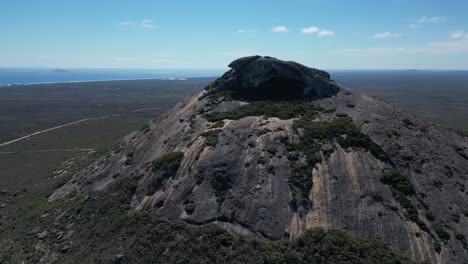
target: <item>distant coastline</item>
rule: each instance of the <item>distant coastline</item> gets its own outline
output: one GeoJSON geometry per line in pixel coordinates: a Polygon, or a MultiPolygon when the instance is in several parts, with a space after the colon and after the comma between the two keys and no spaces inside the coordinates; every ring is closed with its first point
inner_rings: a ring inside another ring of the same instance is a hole
{"type": "Polygon", "coordinates": [[[104,81],[142,80],[154,79],[169,80],[183,80],[188,78],[205,77],[213,77],[220,76],[225,70],[172,70],[168,69],[152,70],[148,70],[96,69],[51,69],[7,68],[0,68],[0,87],[16,85],[48,84],[59,83],[91,82],[104,81]]]}
{"type": "Polygon", "coordinates": [[[48,82],[26,83],[22,83],[4,84],[0,84],[0,87],[21,86],[35,85],[48,84],[57,84],[64,83],[62,84],[73,83],[83,83],[100,82],[104,82],[123,81],[127,81],[148,80],[158,80],[179,81],[184,81],[188,79],[199,78],[211,78],[211,77],[215,78],[218,76],[205,76],[201,77],[189,77],[187,78],[183,77],[179,77],[157,78],[143,78],[119,79],[115,79],[93,80],[72,81],[54,82],[48,82]]]}
{"type": "MultiPolygon", "coordinates": [[[[28,85],[45,84],[66,83],[89,82],[112,81],[141,80],[149,80],[153,79],[166,80],[182,80],[190,78],[207,77],[214,77],[221,76],[226,70],[174,70],[168,69],[150,70],[144,69],[140,70],[108,69],[51,69],[17,68],[0,68],[0,87],[4,87],[16,85],[28,85]]],[[[353,70],[333,69],[327,71],[331,74],[333,80],[336,76],[351,75],[356,76],[373,74],[378,75],[391,75],[396,74],[400,77],[407,76],[407,77],[421,75],[436,75],[440,74],[445,75],[468,76],[468,71],[464,70],[417,70],[413,69],[389,70],[365,70],[367,69],[353,70]]]]}

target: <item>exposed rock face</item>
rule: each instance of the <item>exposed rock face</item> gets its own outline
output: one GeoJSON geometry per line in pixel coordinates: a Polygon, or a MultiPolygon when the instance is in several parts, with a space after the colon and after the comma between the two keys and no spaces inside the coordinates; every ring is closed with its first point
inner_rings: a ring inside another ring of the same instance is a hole
{"type": "Polygon", "coordinates": [[[339,88],[334,82],[330,80],[330,76],[327,72],[310,68],[294,62],[288,62],[269,57],[251,56],[236,60],[229,64],[232,69],[223,76],[221,85],[214,87],[213,91],[230,90],[237,92],[240,97],[248,99],[271,99],[276,100],[307,99],[309,100],[328,97],[339,92],[339,88]]]}
{"type": "Polygon", "coordinates": [[[237,232],[273,239],[294,239],[307,229],[312,227],[339,228],[356,235],[379,238],[411,257],[436,263],[468,263],[466,240],[468,236],[468,205],[465,188],[468,177],[468,140],[451,131],[420,120],[372,97],[341,88],[332,81],[328,73],[308,68],[293,62],[284,62],[272,58],[255,56],[239,59],[230,64],[231,70],[204,90],[179,104],[159,119],[150,123],[149,130],[142,130],[128,136],[124,144],[109,157],[97,161],[55,192],[49,199],[56,199],[75,189],[84,193],[104,189],[116,179],[132,175],[142,175],[131,205],[132,210],[153,210],[170,219],[180,218],[195,224],[217,222],[237,232]],[[238,118],[227,118],[220,122],[209,122],[207,114],[228,113],[263,99],[304,99],[313,104],[323,107],[309,123],[324,124],[347,114],[359,131],[320,143],[317,162],[306,166],[305,171],[306,181],[311,182],[310,189],[303,188],[305,195],[301,201],[296,201],[297,188],[293,186],[291,176],[297,163],[302,162],[307,156],[292,157],[291,145],[303,141],[304,129],[297,128],[297,121],[303,117],[284,118],[262,115],[249,115],[238,118]],[[392,169],[398,170],[410,184],[409,194],[403,196],[399,186],[381,182],[383,175],[392,169]],[[377,155],[375,150],[362,143],[368,137],[385,155],[377,155]],[[346,139],[354,134],[361,145],[345,145],[346,139]],[[236,100],[221,96],[212,96],[225,91],[234,92],[236,100]]]}

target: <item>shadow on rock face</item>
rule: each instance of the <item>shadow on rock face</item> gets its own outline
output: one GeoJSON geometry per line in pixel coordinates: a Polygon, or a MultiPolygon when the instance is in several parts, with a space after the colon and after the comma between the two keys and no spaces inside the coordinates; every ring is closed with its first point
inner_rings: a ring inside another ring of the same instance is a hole
{"type": "Polygon", "coordinates": [[[262,83],[258,87],[254,87],[238,90],[236,94],[240,97],[251,100],[272,100],[276,101],[293,100],[303,99],[304,95],[305,83],[298,80],[279,77],[272,77],[272,78],[262,83]]]}
{"type": "Polygon", "coordinates": [[[338,93],[340,88],[334,81],[330,80],[330,76],[327,72],[307,67],[303,65],[293,62],[279,60],[271,57],[252,56],[238,59],[234,61],[229,65],[232,69],[213,83],[211,91],[213,93],[229,90],[237,99],[256,100],[273,100],[277,101],[300,100],[314,100],[332,96],[338,93]]]}

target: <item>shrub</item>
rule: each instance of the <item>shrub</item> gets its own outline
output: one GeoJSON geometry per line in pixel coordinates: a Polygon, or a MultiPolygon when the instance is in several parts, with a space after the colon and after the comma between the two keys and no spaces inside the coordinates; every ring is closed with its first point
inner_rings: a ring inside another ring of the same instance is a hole
{"type": "Polygon", "coordinates": [[[338,117],[329,122],[325,121],[315,122],[306,118],[296,120],[293,125],[296,130],[302,127],[303,131],[303,134],[300,138],[299,149],[309,152],[309,163],[314,164],[321,161],[321,157],[313,153],[318,153],[320,150],[320,146],[319,142],[324,143],[330,142],[335,138],[343,148],[357,147],[369,150],[375,157],[383,161],[388,161],[388,158],[384,151],[370,139],[367,135],[362,134],[354,124],[352,119],[348,117],[338,117]]]}
{"type": "Polygon", "coordinates": [[[225,122],[221,120],[219,121],[218,121],[214,123],[209,127],[211,128],[219,128],[224,127],[225,123],[225,122]]]}
{"type": "Polygon", "coordinates": [[[465,248],[466,246],[467,248],[467,243],[464,235],[459,233],[458,232],[455,236],[457,240],[461,242],[465,248]]]}
{"type": "Polygon", "coordinates": [[[412,121],[407,118],[406,118],[402,120],[403,124],[408,127],[408,126],[412,126],[415,125],[411,122],[412,121]]]}
{"type": "Polygon", "coordinates": [[[244,117],[251,116],[277,117],[281,119],[288,119],[300,116],[315,116],[317,111],[322,109],[320,107],[304,101],[289,101],[285,102],[263,101],[255,101],[229,112],[211,113],[203,115],[209,122],[214,122],[226,119],[237,120],[244,117]]]}
{"type": "Polygon", "coordinates": [[[141,133],[146,133],[150,131],[150,125],[148,124],[145,125],[139,130],[143,132],[141,133]]]}
{"type": "Polygon", "coordinates": [[[267,152],[271,155],[273,156],[276,155],[277,151],[277,149],[273,147],[271,147],[267,149],[267,152]]]}
{"type": "Polygon", "coordinates": [[[175,174],[177,171],[184,156],[184,152],[173,152],[163,155],[157,159],[152,162],[152,167],[153,171],[157,171],[159,170],[163,171],[168,174],[175,174]]]}
{"type": "Polygon", "coordinates": [[[210,184],[214,191],[217,199],[217,202],[220,204],[224,201],[225,197],[225,195],[231,187],[231,183],[229,178],[227,174],[224,170],[221,170],[214,172],[211,178],[210,184]]]}
{"type": "Polygon", "coordinates": [[[382,202],[383,200],[383,198],[381,194],[377,192],[372,192],[369,194],[373,201],[378,202],[382,202]]]}
{"type": "Polygon", "coordinates": [[[271,130],[267,128],[263,128],[263,129],[256,130],[255,133],[257,136],[258,137],[259,137],[270,132],[271,132],[271,130]]]}
{"type": "Polygon", "coordinates": [[[299,152],[293,151],[294,152],[289,152],[287,155],[287,159],[291,161],[296,161],[298,160],[300,156],[299,152]]]}
{"type": "Polygon", "coordinates": [[[194,175],[195,182],[198,186],[199,185],[204,181],[204,174],[200,172],[195,174],[194,175]]]}
{"type": "Polygon", "coordinates": [[[266,162],[264,157],[262,156],[260,156],[257,161],[257,164],[265,165],[266,162]]]}
{"type": "Polygon", "coordinates": [[[436,223],[435,225],[434,223],[434,229],[439,237],[440,239],[444,240],[448,240],[450,239],[450,235],[447,231],[444,225],[440,223],[436,223]]]}
{"type": "Polygon", "coordinates": [[[215,129],[213,130],[209,130],[205,132],[202,133],[201,136],[205,137],[205,144],[208,146],[215,147],[217,144],[219,140],[218,137],[219,133],[223,130],[219,129],[215,129]]]}
{"type": "Polygon", "coordinates": [[[152,162],[152,169],[155,173],[149,186],[148,185],[147,195],[153,195],[159,187],[161,187],[165,180],[171,177],[175,176],[180,166],[182,160],[184,156],[184,152],[172,152],[161,156],[152,162]]]}
{"type": "Polygon", "coordinates": [[[128,166],[133,164],[133,160],[134,152],[130,152],[128,153],[127,153],[125,162],[124,163],[125,166],[128,166]]]}
{"type": "Polygon", "coordinates": [[[196,205],[194,203],[190,202],[191,203],[187,203],[185,206],[185,211],[187,214],[191,214],[195,211],[196,205]]]}
{"type": "Polygon", "coordinates": [[[393,211],[398,211],[398,207],[394,206],[395,205],[386,204],[385,207],[393,211]]]}
{"type": "Polygon", "coordinates": [[[384,173],[380,180],[384,184],[388,185],[395,190],[405,195],[414,195],[415,191],[413,186],[410,180],[401,173],[398,169],[394,168],[394,169],[388,171],[384,173]]]}
{"type": "Polygon", "coordinates": [[[426,210],[425,215],[428,220],[432,222],[433,220],[434,222],[435,218],[432,212],[428,210],[426,210]]]}
{"type": "MultiPolygon", "coordinates": [[[[137,176],[120,177],[105,191],[95,193],[94,198],[78,203],[74,200],[69,201],[65,200],[55,203],[54,207],[46,210],[52,219],[66,211],[67,216],[57,220],[60,228],[74,222],[73,249],[64,253],[59,253],[62,246],[56,239],[44,239],[40,244],[57,255],[57,261],[76,263],[106,263],[116,254],[124,251],[124,263],[268,263],[293,263],[297,264],[314,263],[330,264],[335,263],[354,263],[411,264],[416,263],[400,255],[384,242],[350,236],[342,231],[315,229],[307,230],[295,241],[282,240],[276,241],[235,234],[215,224],[191,225],[179,220],[172,221],[160,217],[153,211],[129,211],[129,206],[138,182],[137,176]]],[[[36,243],[31,243],[31,236],[24,237],[24,232],[34,226],[48,228],[50,222],[40,217],[45,211],[36,209],[37,213],[25,223],[18,220],[15,224],[16,228],[2,230],[2,234],[23,236],[14,243],[19,245],[1,256],[2,263],[16,263],[18,259],[26,259],[34,263],[44,257],[43,252],[35,249],[36,243]]],[[[185,208],[188,213],[192,209],[189,201],[185,208]]]]}

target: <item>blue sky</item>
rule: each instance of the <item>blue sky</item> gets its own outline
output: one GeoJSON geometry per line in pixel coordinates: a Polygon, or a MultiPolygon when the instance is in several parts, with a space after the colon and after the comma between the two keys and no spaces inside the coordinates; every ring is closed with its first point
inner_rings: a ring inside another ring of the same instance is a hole
{"type": "Polygon", "coordinates": [[[309,66],[327,69],[468,69],[468,1],[460,0],[433,1],[429,0],[345,1],[301,1],[250,0],[222,1],[154,1],[102,1],[0,0],[0,67],[107,68],[145,68],[224,69],[229,62],[238,57],[255,54],[268,55],[287,60],[294,60],[309,66]]]}

